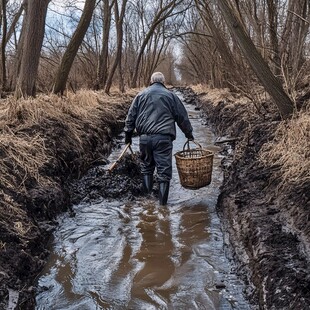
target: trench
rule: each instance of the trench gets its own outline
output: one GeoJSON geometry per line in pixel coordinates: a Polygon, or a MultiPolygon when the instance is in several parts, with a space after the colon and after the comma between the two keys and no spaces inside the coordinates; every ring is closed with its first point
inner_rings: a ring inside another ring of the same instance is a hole
{"type": "MultiPolygon", "coordinates": [[[[62,310],[79,309],[83,310],[106,309],[252,309],[244,296],[246,285],[236,276],[234,263],[228,257],[220,221],[216,212],[216,204],[222,179],[220,164],[222,157],[219,148],[213,145],[214,137],[210,129],[204,125],[199,113],[192,104],[185,104],[189,114],[194,130],[195,139],[204,147],[215,152],[212,181],[209,186],[196,190],[187,190],[180,185],[177,170],[173,158],[173,177],[171,181],[168,206],[159,206],[157,197],[138,197],[134,199],[100,199],[96,202],[83,202],[73,206],[74,218],[64,214],[58,218],[59,225],[54,233],[49,260],[38,280],[38,292],[36,298],[36,309],[62,310]]],[[[177,138],[174,142],[174,153],[182,149],[186,139],[178,129],[177,138]]],[[[109,158],[112,163],[119,156],[119,150],[115,150],[109,158]]],[[[132,148],[138,151],[138,138],[134,138],[132,148]]]]}

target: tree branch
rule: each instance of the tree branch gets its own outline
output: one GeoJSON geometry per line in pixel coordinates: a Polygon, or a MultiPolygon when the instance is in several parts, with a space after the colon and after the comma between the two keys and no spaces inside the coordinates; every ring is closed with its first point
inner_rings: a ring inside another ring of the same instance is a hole
{"type": "Polygon", "coordinates": [[[288,10],[288,12],[298,17],[304,21],[305,22],[309,24],[310,24],[310,22],[298,14],[290,10],[288,10]]]}

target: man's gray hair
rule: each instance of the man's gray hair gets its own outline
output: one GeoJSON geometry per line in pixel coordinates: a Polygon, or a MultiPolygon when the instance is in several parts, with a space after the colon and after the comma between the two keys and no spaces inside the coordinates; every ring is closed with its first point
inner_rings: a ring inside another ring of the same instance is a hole
{"type": "Polygon", "coordinates": [[[165,78],[163,74],[164,73],[158,72],[154,72],[151,77],[151,84],[156,83],[160,83],[164,84],[165,82],[165,78]]]}

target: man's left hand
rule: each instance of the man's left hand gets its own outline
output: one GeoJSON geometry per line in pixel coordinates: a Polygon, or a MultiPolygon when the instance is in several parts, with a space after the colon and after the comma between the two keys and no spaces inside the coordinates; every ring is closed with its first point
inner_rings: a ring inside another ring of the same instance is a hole
{"type": "Polygon", "coordinates": [[[125,144],[130,144],[131,146],[132,142],[132,132],[125,132],[125,144]]]}

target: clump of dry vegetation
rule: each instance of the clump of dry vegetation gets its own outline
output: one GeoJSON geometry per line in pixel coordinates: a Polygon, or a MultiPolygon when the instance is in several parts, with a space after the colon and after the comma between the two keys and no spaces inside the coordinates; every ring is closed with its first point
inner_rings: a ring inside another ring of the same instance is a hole
{"type": "Polygon", "coordinates": [[[268,96],[266,92],[260,87],[256,87],[256,91],[252,90],[252,95],[250,96],[244,92],[233,92],[228,88],[211,88],[206,85],[198,84],[192,87],[195,93],[199,94],[206,99],[210,101],[215,105],[224,100],[225,101],[232,102],[240,104],[247,104],[252,103],[252,106],[256,104],[258,100],[262,101],[266,100],[268,96]]]}
{"type": "Polygon", "coordinates": [[[0,104],[0,146],[2,153],[0,164],[2,173],[2,184],[10,183],[9,187],[20,185],[23,183],[13,185],[12,176],[8,175],[7,171],[20,171],[23,179],[27,176],[33,177],[39,182],[40,176],[39,169],[47,162],[51,160],[51,156],[54,155],[48,147],[52,141],[49,141],[50,136],[48,130],[63,128],[66,132],[66,136],[58,136],[55,142],[60,143],[53,146],[56,150],[66,140],[68,146],[78,152],[83,152],[83,148],[87,147],[83,138],[88,126],[93,127],[99,126],[104,123],[111,124],[111,122],[117,122],[117,111],[124,102],[131,100],[132,96],[115,93],[109,96],[90,91],[81,90],[76,94],[68,94],[66,98],[61,98],[55,95],[42,95],[35,99],[19,100],[17,103],[14,98],[9,98],[0,104]],[[6,178],[12,181],[3,181],[6,178]]]}
{"type": "Polygon", "coordinates": [[[263,146],[260,153],[260,159],[264,164],[266,166],[274,166],[279,167],[275,177],[280,178],[280,188],[285,189],[292,185],[296,185],[309,184],[310,180],[310,111],[309,107],[306,111],[300,112],[293,118],[290,120],[281,122],[278,127],[273,140],[263,146]]]}
{"type": "Polygon", "coordinates": [[[198,84],[193,86],[192,87],[192,88],[195,93],[200,95],[206,99],[213,102],[215,105],[219,102],[223,100],[233,100],[234,96],[232,92],[227,88],[217,89],[219,88],[211,88],[206,85],[198,84]]]}
{"type": "Polygon", "coordinates": [[[24,186],[25,179],[34,178],[39,183],[43,182],[44,177],[40,176],[39,169],[40,167],[50,160],[50,156],[47,154],[43,138],[38,134],[34,136],[30,136],[26,134],[16,134],[7,127],[0,136],[0,147],[2,154],[0,161],[1,172],[0,179],[2,186],[12,190],[19,189],[24,186]]]}

